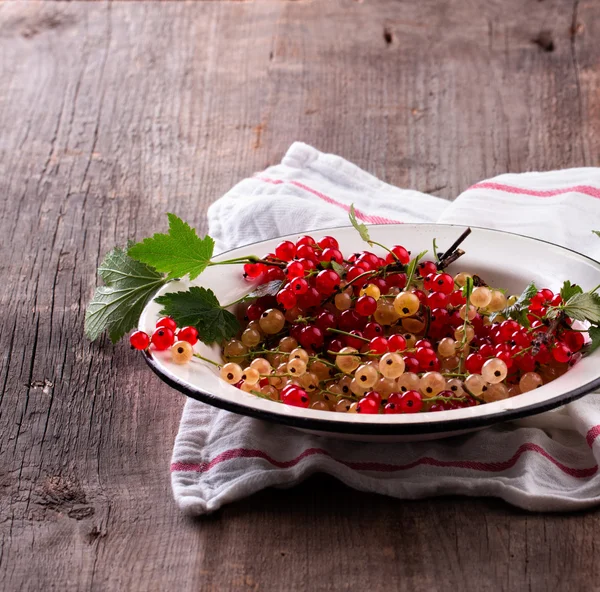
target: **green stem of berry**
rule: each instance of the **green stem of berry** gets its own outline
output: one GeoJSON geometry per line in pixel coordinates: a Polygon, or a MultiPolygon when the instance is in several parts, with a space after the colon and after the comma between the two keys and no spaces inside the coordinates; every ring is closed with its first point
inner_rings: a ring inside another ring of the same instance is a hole
{"type": "Polygon", "coordinates": [[[370,340],[361,336],[352,334],[352,333],[337,329],[333,328],[327,328],[327,331],[330,332],[347,336],[361,340],[368,343],[370,340]]]}
{"type": "Polygon", "coordinates": [[[371,353],[364,353],[358,352],[352,353],[354,352],[344,353],[336,352],[329,350],[327,350],[327,354],[334,356],[359,356],[380,357],[384,355],[385,354],[371,353]]]}
{"type": "Polygon", "coordinates": [[[376,241],[371,241],[368,242],[371,246],[375,245],[380,247],[389,253],[393,256],[396,262],[400,262],[396,254],[390,249],[386,246],[376,241]]]}
{"type": "Polygon", "coordinates": [[[194,353],[193,356],[201,360],[211,364],[218,368],[221,368],[221,364],[218,363],[201,355],[197,353],[194,353]]]}

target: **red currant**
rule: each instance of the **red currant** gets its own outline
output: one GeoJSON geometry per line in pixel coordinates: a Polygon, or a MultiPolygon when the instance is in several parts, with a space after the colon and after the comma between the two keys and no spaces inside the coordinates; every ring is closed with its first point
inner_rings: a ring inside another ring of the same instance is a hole
{"type": "Polygon", "coordinates": [[[466,357],[465,363],[465,367],[467,371],[471,374],[479,374],[484,363],[486,359],[479,353],[473,353],[466,357]]]}
{"type": "Polygon", "coordinates": [[[401,412],[400,409],[399,404],[391,402],[388,402],[384,407],[384,411],[383,409],[384,414],[397,414],[401,412]]]}
{"type": "Polygon", "coordinates": [[[434,262],[430,261],[427,261],[419,263],[418,268],[418,272],[421,277],[424,277],[430,274],[437,274],[437,267],[434,262]]]}
{"type": "Polygon", "coordinates": [[[390,274],[385,277],[389,287],[397,287],[401,289],[404,289],[406,285],[407,277],[405,273],[393,273],[395,274],[390,274]]]}
{"type": "Polygon", "coordinates": [[[433,289],[434,285],[434,280],[437,274],[433,273],[429,274],[423,278],[423,287],[427,290],[431,291],[433,289]]]}
{"type": "Polygon", "coordinates": [[[269,282],[279,280],[285,280],[285,275],[284,270],[279,267],[269,266],[264,277],[265,282],[269,282]]]}
{"type": "Polygon", "coordinates": [[[366,342],[362,338],[362,333],[357,330],[352,330],[349,335],[346,335],[345,338],[346,345],[353,348],[358,349],[362,348],[366,342]]]}
{"type": "Polygon", "coordinates": [[[363,397],[358,403],[356,410],[357,413],[370,414],[374,414],[378,413],[379,408],[379,404],[375,400],[371,398],[363,397]]]}
{"type": "Polygon", "coordinates": [[[484,358],[486,359],[494,356],[494,349],[492,345],[488,344],[483,344],[480,348],[478,353],[484,358]]]}
{"type": "Polygon", "coordinates": [[[405,368],[405,372],[420,373],[420,362],[415,356],[411,355],[404,356],[405,368]]]}
{"type": "Polygon", "coordinates": [[[144,332],[139,330],[134,332],[130,335],[130,343],[132,347],[138,350],[145,350],[149,346],[150,340],[149,336],[144,332]]]}
{"type": "Polygon", "coordinates": [[[383,354],[388,352],[388,340],[384,337],[380,336],[378,337],[374,337],[369,343],[369,351],[379,354],[383,354]]]}
{"type": "Polygon", "coordinates": [[[461,290],[455,290],[450,293],[448,300],[450,305],[454,307],[459,307],[466,304],[466,299],[463,294],[461,290]]]}
{"type": "Polygon", "coordinates": [[[435,291],[440,292],[447,295],[454,291],[454,278],[448,273],[438,273],[435,277],[433,281],[435,286],[435,291]]]}
{"type": "Polygon", "coordinates": [[[364,295],[359,298],[356,302],[355,309],[358,314],[365,317],[371,316],[377,309],[377,302],[374,298],[370,296],[364,295]]]}
{"type": "Polygon", "coordinates": [[[340,286],[340,278],[338,274],[332,270],[326,269],[321,271],[316,277],[316,281],[315,286],[319,293],[326,296],[333,294],[340,286]]]}
{"type": "Polygon", "coordinates": [[[304,408],[308,408],[310,404],[310,401],[306,391],[298,387],[294,387],[287,390],[284,388],[281,392],[280,397],[282,402],[287,405],[299,407],[304,408]]]}
{"type": "Polygon", "coordinates": [[[297,247],[296,253],[296,257],[299,259],[303,258],[315,261],[317,260],[316,250],[312,247],[307,245],[301,245],[297,247]]]}
{"type": "Polygon", "coordinates": [[[437,363],[439,366],[439,361],[435,352],[433,349],[426,347],[422,347],[417,349],[415,353],[415,357],[418,361],[421,368],[425,371],[432,371],[435,367],[437,363]]]}
{"type": "Polygon", "coordinates": [[[335,338],[330,341],[327,345],[327,351],[335,352],[336,353],[338,352],[345,347],[345,346],[344,342],[340,339],[335,338]]]}
{"type": "Polygon", "coordinates": [[[295,257],[296,253],[296,247],[293,242],[289,241],[284,241],[277,246],[275,252],[276,257],[284,261],[289,261],[295,257]]]}
{"type": "Polygon", "coordinates": [[[402,394],[399,405],[402,413],[416,413],[422,410],[423,404],[422,397],[420,393],[416,391],[409,390],[402,394]]]}
{"type": "Polygon", "coordinates": [[[564,363],[569,362],[572,356],[572,352],[567,345],[559,342],[555,346],[552,350],[552,355],[555,360],[560,363],[564,363]]]}
{"type": "Polygon", "coordinates": [[[404,265],[408,264],[410,261],[410,254],[408,250],[402,246],[396,244],[391,250],[394,255],[388,254],[386,258],[386,263],[390,264],[398,262],[404,265]]]}
{"type": "Polygon", "coordinates": [[[287,310],[288,310],[296,306],[297,300],[296,296],[292,290],[288,288],[286,288],[278,292],[277,297],[277,302],[287,310]]]}
{"type": "Polygon", "coordinates": [[[337,324],[336,318],[331,312],[323,311],[317,315],[315,321],[315,325],[325,333],[330,328],[335,328],[337,324]]]}
{"type": "Polygon", "coordinates": [[[338,249],[334,248],[325,248],[322,252],[318,257],[319,261],[334,261],[339,264],[343,264],[343,255],[338,249]]]}
{"type": "Polygon", "coordinates": [[[195,345],[198,341],[198,330],[192,326],[188,326],[181,329],[176,337],[180,341],[185,341],[191,344],[191,345],[195,345]]]}
{"type": "Polygon", "coordinates": [[[449,302],[449,299],[447,295],[441,292],[431,292],[427,297],[427,305],[431,308],[446,308],[449,302]]]}
{"type": "Polygon", "coordinates": [[[506,320],[501,323],[500,326],[499,336],[502,341],[507,341],[511,338],[515,331],[521,330],[521,326],[514,320],[506,320]]]}
{"type": "Polygon", "coordinates": [[[314,260],[306,258],[301,258],[296,261],[302,266],[305,273],[316,269],[316,263],[314,260]]]}
{"type": "Polygon", "coordinates": [[[301,330],[298,341],[305,349],[317,350],[323,347],[324,341],[324,336],[322,330],[315,326],[308,325],[301,330]]]}
{"type": "Polygon", "coordinates": [[[175,339],[174,332],[170,328],[166,327],[160,327],[152,333],[151,341],[156,350],[160,351],[165,350],[170,347],[174,343],[175,339]]]}
{"type": "Polygon", "coordinates": [[[372,399],[376,402],[378,406],[380,405],[382,401],[382,397],[381,396],[378,392],[374,391],[370,391],[366,393],[364,398],[372,399]]]}
{"type": "Polygon", "coordinates": [[[349,309],[342,312],[338,318],[338,325],[339,329],[346,331],[352,330],[354,328],[359,324],[362,317],[353,309],[349,309]]]}
{"type": "Polygon", "coordinates": [[[254,321],[259,319],[265,309],[257,302],[252,302],[248,307],[246,311],[246,316],[249,321],[254,321]]]}
{"type": "Polygon", "coordinates": [[[261,263],[247,263],[243,266],[244,272],[244,277],[247,279],[252,281],[260,278],[266,271],[266,266],[261,263]]]}
{"type": "Polygon", "coordinates": [[[373,322],[369,322],[365,327],[363,333],[364,337],[368,339],[372,339],[375,337],[382,336],[384,332],[383,328],[380,324],[373,322]]]}
{"type": "Polygon", "coordinates": [[[419,339],[415,344],[414,348],[422,348],[420,347],[426,348],[433,349],[433,346],[431,342],[425,339],[419,339]]]}
{"type": "Polygon", "coordinates": [[[406,340],[402,335],[398,334],[394,334],[389,337],[388,342],[388,347],[390,352],[396,352],[405,350],[407,345],[406,340]]]}
{"type": "Polygon", "coordinates": [[[337,240],[334,237],[330,236],[326,236],[321,239],[317,243],[319,247],[324,250],[328,248],[335,249],[339,249],[339,245],[337,240]]]}
{"type": "Polygon", "coordinates": [[[298,296],[298,303],[302,308],[306,309],[311,308],[320,304],[321,300],[321,296],[317,290],[313,287],[309,287],[306,293],[298,296]]]}
{"type": "Polygon", "coordinates": [[[291,289],[297,296],[305,294],[308,291],[309,287],[307,280],[302,277],[297,277],[292,280],[288,285],[289,289],[291,289]]]}
{"type": "Polygon", "coordinates": [[[174,320],[170,317],[163,317],[158,320],[156,324],[156,328],[163,327],[169,328],[171,331],[175,331],[177,328],[177,326],[174,320]]]}
{"type": "Polygon", "coordinates": [[[582,349],[582,348],[585,343],[585,339],[581,333],[576,331],[567,331],[561,336],[565,343],[572,352],[577,352],[582,349]]]}
{"type": "Polygon", "coordinates": [[[304,277],[304,268],[302,264],[295,260],[290,262],[287,266],[285,270],[285,274],[289,280],[299,277],[304,277]]]}
{"type": "Polygon", "coordinates": [[[309,235],[305,235],[300,238],[296,243],[296,247],[299,247],[303,245],[314,247],[316,244],[315,240],[310,236],[309,235]]]}

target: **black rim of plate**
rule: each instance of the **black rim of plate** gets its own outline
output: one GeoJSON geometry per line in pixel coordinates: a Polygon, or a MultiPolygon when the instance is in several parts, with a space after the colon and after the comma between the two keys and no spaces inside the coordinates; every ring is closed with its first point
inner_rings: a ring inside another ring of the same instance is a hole
{"type": "MultiPolygon", "coordinates": [[[[148,351],[143,353],[145,361],[157,376],[169,386],[191,398],[231,412],[297,428],[314,431],[363,435],[402,435],[433,434],[443,432],[453,432],[467,429],[482,428],[501,422],[514,420],[551,410],[578,399],[600,387],[600,376],[592,381],[549,399],[514,410],[504,410],[478,417],[438,420],[415,424],[409,423],[405,424],[342,422],[305,416],[296,417],[260,409],[221,398],[191,385],[165,372],[148,351]]],[[[600,269],[600,263],[592,258],[575,250],[540,239],[516,233],[474,226],[469,226],[474,229],[515,236],[536,242],[544,243],[575,254],[590,261],[600,269]]],[[[462,228],[467,226],[451,224],[414,223],[410,226],[437,226],[462,228]]],[[[247,244],[219,254],[219,258],[235,250],[266,242],[266,240],[247,244]]],[[[346,225],[321,229],[316,229],[310,232],[326,232],[350,227],[346,225]]],[[[294,233],[267,240],[285,239],[299,233],[294,233]]],[[[398,226],[406,227],[405,223],[398,226]]]]}

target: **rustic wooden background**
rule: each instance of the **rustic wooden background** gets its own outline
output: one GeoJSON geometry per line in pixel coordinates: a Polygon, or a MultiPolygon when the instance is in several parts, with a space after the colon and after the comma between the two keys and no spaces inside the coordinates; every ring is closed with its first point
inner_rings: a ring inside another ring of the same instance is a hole
{"type": "Polygon", "coordinates": [[[451,199],[473,182],[498,173],[599,164],[600,147],[600,3],[596,0],[226,0],[193,2],[0,2],[0,303],[0,587],[4,590],[449,590],[599,590],[600,563],[596,559],[600,514],[531,515],[494,500],[446,498],[408,503],[356,492],[321,476],[289,491],[267,491],[200,521],[182,517],[171,500],[168,466],[183,399],[160,382],[125,345],[89,344],[82,336],[84,308],[94,289],[98,259],[114,245],[147,235],[164,223],[163,212],[173,210],[205,231],[205,208],[239,179],[277,161],[291,142],[300,139],[348,158],[387,181],[451,199]]]}

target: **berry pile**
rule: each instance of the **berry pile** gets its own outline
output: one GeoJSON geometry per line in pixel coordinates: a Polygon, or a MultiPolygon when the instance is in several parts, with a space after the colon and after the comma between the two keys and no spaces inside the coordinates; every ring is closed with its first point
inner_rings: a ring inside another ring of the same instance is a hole
{"type": "MultiPolygon", "coordinates": [[[[383,258],[367,250],[344,257],[335,238],[328,236],[318,241],[305,235],[296,242],[285,241],[262,260],[244,264],[244,278],[264,288],[266,294],[242,305],[243,332],[223,345],[224,365],[218,364],[222,379],[246,392],[294,406],[332,412],[378,414],[433,412],[483,404],[526,393],[558,377],[580,358],[585,342],[583,333],[571,327],[573,320],[560,310],[564,299],[547,288],[528,295],[507,297],[501,290],[488,286],[481,278],[462,272],[452,275],[445,271],[448,261],[420,261],[401,245],[393,246],[383,258]]],[[[129,339],[136,349],[170,350],[175,363],[188,363],[194,356],[210,362],[192,350],[199,337],[194,326],[178,329],[171,317],[161,318],[151,336],[137,330],[129,339]]]]}

